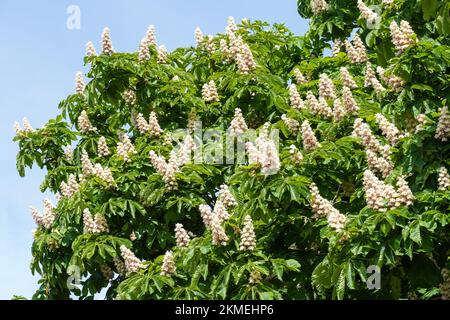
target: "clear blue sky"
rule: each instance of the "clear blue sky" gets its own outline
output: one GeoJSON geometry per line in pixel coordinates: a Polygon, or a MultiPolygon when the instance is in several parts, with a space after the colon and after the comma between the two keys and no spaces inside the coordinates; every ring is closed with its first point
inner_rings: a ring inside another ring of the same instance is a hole
{"type": "Polygon", "coordinates": [[[28,171],[26,178],[20,178],[15,169],[15,157],[18,147],[11,140],[14,134],[13,122],[27,116],[34,127],[41,127],[47,120],[56,115],[58,102],[74,91],[74,74],[80,70],[86,71],[82,65],[86,42],[92,40],[99,51],[102,28],[109,25],[114,46],[117,51],[135,51],[148,26],[153,23],[156,27],[158,43],[163,44],[170,50],[180,46],[194,45],[193,31],[198,24],[206,35],[225,31],[227,16],[234,16],[237,22],[245,17],[253,20],[257,19],[272,22],[284,22],[295,34],[304,35],[308,24],[297,15],[296,0],[140,0],[119,1],[93,0],[56,1],[46,0],[34,1],[12,0],[0,0],[0,71],[0,139],[1,151],[0,164],[0,299],[10,299],[15,293],[30,298],[36,288],[37,277],[32,276],[29,269],[31,257],[30,247],[32,242],[31,230],[35,228],[28,209],[31,204],[41,210],[43,196],[38,189],[44,174],[38,170],[28,171]],[[65,12],[70,5],[78,5],[81,11],[81,30],[70,30],[65,26],[69,15],[65,12]]]}

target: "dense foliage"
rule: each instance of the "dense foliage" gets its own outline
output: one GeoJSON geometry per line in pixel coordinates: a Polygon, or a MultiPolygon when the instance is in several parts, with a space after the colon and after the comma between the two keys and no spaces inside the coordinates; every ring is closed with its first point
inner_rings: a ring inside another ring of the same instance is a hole
{"type": "Polygon", "coordinates": [[[225,34],[207,37],[196,31],[197,46],[167,52],[157,44],[151,27],[136,53],[115,53],[107,29],[103,33],[102,53],[96,54],[91,42],[84,63],[91,65],[86,86],[78,73],[76,92],[59,104],[61,114],[36,131],[25,120],[23,129],[16,125],[18,146],[17,167],[21,177],[34,163],[48,171],[40,189],[58,194],[55,207],[46,199],[43,216],[31,209],[39,228],[34,232],[32,271],[41,274],[40,287],[34,299],[66,299],[74,295],[87,300],[104,288],[109,299],[292,299],[436,298],[449,296],[449,266],[450,147],[449,88],[449,2],[433,0],[365,1],[370,13],[361,1],[333,0],[298,1],[300,15],[310,19],[310,29],[305,36],[295,36],[284,25],[244,20],[237,26],[230,18],[225,34]],[[263,136],[253,144],[247,144],[248,157],[245,163],[220,164],[205,160],[220,143],[230,125],[236,137],[246,138],[254,128],[263,136]],[[202,142],[204,161],[186,161],[195,144],[198,152],[202,136],[211,129],[222,129],[220,136],[202,142]],[[378,266],[381,271],[381,288],[367,289],[368,266],[378,266]],[[82,274],[81,289],[68,286],[67,278],[76,269],[82,274]],[[181,136],[177,129],[189,128],[193,139],[181,136]],[[269,129],[279,129],[279,138],[266,134],[269,129]],[[326,53],[331,41],[335,43],[331,57],[326,53]],[[194,124],[201,120],[201,130],[194,124]]]}

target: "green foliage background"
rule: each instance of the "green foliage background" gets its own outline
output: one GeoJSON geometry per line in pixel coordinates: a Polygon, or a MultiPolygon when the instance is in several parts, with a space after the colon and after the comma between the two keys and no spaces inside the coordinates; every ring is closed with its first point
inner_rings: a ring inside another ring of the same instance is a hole
{"type": "MultiPolygon", "coordinates": [[[[355,1],[331,0],[329,11],[317,16],[311,14],[309,1],[299,0],[298,5],[300,16],[311,19],[309,31],[303,36],[295,36],[281,24],[270,25],[259,21],[242,23],[237,32],[251,48],[258,67],[248,75],[238,74],[235,64],[224,63],[220,51],[212,54],[196,47],[180,48],[170,53],[168,64],[158,64],[153,46],[150,60],[143,64],[138,63],[137,53],[117,53],[84,59],[92,66],[87,76],[90,80],[83,95],[73,94],[59,104],[61,114],[40,129],[15,138],[21,148],[17,156],[17,170],[24,177],[26,167],[38,166],[48,171],[40,189],[56,192],[69,175],[81,173],[80,150],[86,150],[94,162],[111,168],[118,187],[110,190],[98,178],[88,178],[79,192],[69,199],[61,199],[56,209],[57,217],[50,231],[39,227],[32,246],[33,258],[30,270],[41,275],[40,286],[33,299],[68,299],[72,294],[86,300],[109,285],[106,297],[125,299],[395,299],[414,296],[424,299],[441,296],[438,287],[442,280],[440,269],[449,268],[449,221],[450,191],[437,191],[437,173],[440,166],[450,167],[450,144],[434,140],[439,108],[449,104],[450,27],[449,2],[434,0],[397,0],[390,6],[381,6],[381,0],[365,2],[381,9],[381,26],[376,29],[368,29],[359,14],[355,1]],[[424,112],[429,120],[423,130],[404,139],[393,150],[394,172],[385,180],[392,183],[398,175],[409,175],[408,182],[416,198],[414,205],[382,213],[366,207],[361,175],[367,167],[363,145],[351,135],[354,116],[335,122],[310,113],[290,108],[287,86],[296,66],[311,80],[297,87],[303,98],[309,89],[316,94],[319,74],[327,73],[340,90],[339,69],[342,65],[348,68],[358,85],[353,94],[360,107],[359,117],[368,122],[379,140],[384,140],[373,116],[381,112],[401,130],[406,132],[406,121],[424,112]],[[172,148],[162,142],[173,130],[186,127],[189,114],[194,109],[203,123],[203,128],[228,128],[236,107],[240,107],[250,128],[257,129],[268,121],[281,130],[280,143],[281,169],[276,175],[262,176],[253,166],[235,165],[188,164],[177,175],[178,191],[168,191],[147,157],[150,149],[167,157],[172,148]],[[335,57],[324,56],[324,50],[330,47],[330,40],[349,38],[356,31],[365,42],[371,62],[403,78],[407,82],[401,92],[387,91],[377,96],[371,88],[364,88],[364,64],[351,64],[343,51],[335,57]],[[210,232],[205,230],[198,209],[199,204],[213,204],[221,183],[228,184],[238,203],[225,227],[231,240],[226,247],[212,246],[210,232]],[[279,118],[283,114],[300,121],[308,119],[322,145],[319,149],[304,153],[304,161],[296,166],[289,158],[289,145],[294,144],[301,148],[301,135],[292,135],[279,118]],[[311,220],[309,184],[316,182],[322,195],[333,202],[348,220],[345,230],[338,234],[327,225],[326,219],[311,220]],[[100,272],[100,265],[114,266],[113,259],[120,256],[119,246],[125,244],[144,262],[145,268],[137,273],[119,276],[109,283],[100,272]],[[408,20],[420,41],[396,57],[388,27],[392,20],[408,20]],[[164,133],[159,139],[141,134],[131,123],[132,109],[147,116],[155,110],[164,133]],[[85,208],[106,216],[111,231],[107,234],[83,234],[82,212],[85,208]],[[247,214],[253,217],[257,239],[257,249],[249,254],[238,251],[240,229],[247,214]],[[119,128],[128,132],[138,152],[128,164],[114,154],[119,128]],[[175,248],[174,223],[180,223],[197,235],[186,249],[175,248]],[[381,290],[366,290],[366,268],[375,264],[383,270],[381,290]],[[172,278],[159,276],[165,250],[174,250],[177,272],[172,278]],[[68,266],[79,266],[84,277],[81,290],[69,290],[66,283],[68,266]],[[202,84],[215,79],[220,98],[219,103],[205,103],[201,97],[202,84]],[[82,110],[86,110],[97,132],[83,135],[75,123],[82,110]],[[97,141],[104,135],[114,155],[105,158],[97,157],[97,141]],[[136,91],[137,104],[131,108],[122,98],[125,90],[136,91]],[[75,142],[74,162],[65,160],[63,148],[75,142]],[[262,274],[262,282],[249,285],[249,274],[255,270],[262,274]],[[132,243],[129,238],[132,231],[138,236],[132,243]]],[[[218,34],[214,42],[227,38],[224,34],[218,34]]]]}

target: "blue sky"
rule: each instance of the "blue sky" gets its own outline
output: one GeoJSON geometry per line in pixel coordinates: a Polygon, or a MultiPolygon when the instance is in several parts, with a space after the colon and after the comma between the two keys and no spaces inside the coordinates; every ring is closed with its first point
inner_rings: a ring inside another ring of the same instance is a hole
{"type": "Polygon", "coordinates": [[[156,27],[158,44],[164,44],[170,50],[180,46],[194,45],[194,29],[198,25],[206,35],[225,31],[227,16],[234,16],[237,22],[245,18],[285,23],[295,34],[304,35],[308,24],[297,15],[296,0],[228,0],[224,1],[202,0],[142,0],[116,1],[111,0],[71,1],[60,1],[42,0],[38,1],[0,0],[0,69],[2,73],[0,80],[0,144],[1,148],[0,171],[0,299],[9,299],[15,294],[30,298],[36,288],[37,277],[32,277],[29,267],[31,256],[30,248],[32,241],[31,230],[35,228],[28,209],[31,204],[41,210],[43,196],[38,189],[45,173],[38,170],[28,171],[26,178],[20,178],[15,169],[15,158],[18,148],[12,141],[14,133],[12,126],[13,122],[27,116],[34,127],[40,127],[49,119],[57,114],[57,104],[74,90],[74,74],[80,70],[86,71],[82,64],[86,42],[92,40],[99,50],[102,29],[109,25],[114,46],[117,51],[135,51],[148,26],[153,23],[156,27]],[[81,11],[81,29],[68,30],[66,23],[69,16],[66,12],[69,5],[77,5],[81,11]]]}

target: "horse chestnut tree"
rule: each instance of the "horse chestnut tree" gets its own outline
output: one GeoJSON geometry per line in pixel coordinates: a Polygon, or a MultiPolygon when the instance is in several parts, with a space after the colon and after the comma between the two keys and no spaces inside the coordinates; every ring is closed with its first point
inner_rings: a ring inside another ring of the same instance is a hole
{"type": "Polygon", "coordinates": [[[21,176],[35,164],[47,172],[40,190],[54,192],[56,201],[44,200],[43,210],[32,208],[31,213],[38,226],[33,235],[31,272],[41,274],[40,286],[33,299],[89,299],[105,288],[107,299],[424,299],[449,297],[449,248],[450,164],[449,65],[449,3],[435,0],[358,0],[298,0],[299,15],[310,19],[310,30],[303,36],[295,36],[284,25],[245,20],[238,24],[230,17],[224,33],[205,37],[199,27],[195,31],[196,46],[168,51],[157,41],[155,28],[151,25],[134,54],[116,52],[110,30],[105,27],[100,48],[89,42],[84,62],[91,67],[87,75],[76,74],[75,93],[59,103],[60,115],[34,130],[27,119],[15,126],[18,145],[17,167],[21,176]],[[370,284],[371,270],[378,270],[381,282],[375,287],[370,284]],[[82,286],[72,286],[68,278],[79,277],[82,286]]]}

